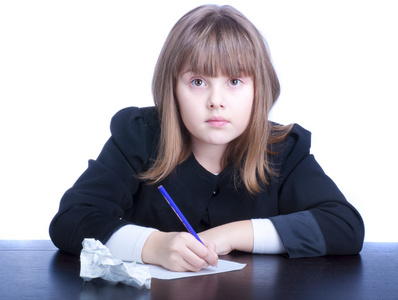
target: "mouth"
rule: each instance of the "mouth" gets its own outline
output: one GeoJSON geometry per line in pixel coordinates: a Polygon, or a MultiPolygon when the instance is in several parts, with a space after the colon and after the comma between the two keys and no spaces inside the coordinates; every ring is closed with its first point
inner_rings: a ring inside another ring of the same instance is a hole
{"type": "Polygon", "coordinates": [[[221,117],[212,117],[206,121],[206,123],[213,127],[222,127],[228,124],[230,122],[225,119],[221,117]]]}

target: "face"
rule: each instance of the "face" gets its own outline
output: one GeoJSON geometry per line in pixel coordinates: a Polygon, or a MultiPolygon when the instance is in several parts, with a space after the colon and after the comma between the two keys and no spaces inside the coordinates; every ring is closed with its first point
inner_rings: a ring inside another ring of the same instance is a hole
{"type": "Polygon", "coordinates": [[[230,142],[242,134],[246,128],[250,119],[254,96],[254,86],[251,77],[243,77],[239,78],[222,76],[212,77],[201,76],[188,71],[182,73],[177,79],[176,94],[180,112],[183,122],[190,133],[192,143],[193,151],[210,147],[216,147],[224,150],[230,142]]]}

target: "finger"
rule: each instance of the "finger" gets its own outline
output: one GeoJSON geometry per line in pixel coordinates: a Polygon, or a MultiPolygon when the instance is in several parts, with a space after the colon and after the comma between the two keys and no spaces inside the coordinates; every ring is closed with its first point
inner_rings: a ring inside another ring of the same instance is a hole
{"type": "MultiPolygon", "coordinates": [[[[186,252],[184,253],[183,257],[187,264],[187,268],[192,271],[198,271],[209,266],[209,264],[206,260],[204,256],[203,258],[197,251],[191,249],[196,247],[188,247],[186,252]]],[[[204,248],[205,248],[201,243],[200,245],[204,248]]]]}
{"type": "Polygon", "coordinates": [[[205,245],[199,242],[195,239],[193,239],[191,243],[187,244],[187,245],[194,255],[192,256],[186,256],[189,257],[188,262],[195,266],[204,266],[207,267],[208,265],[215,266],[216,266],[218,262],[218,256],[215,250],[215,246],[213,243],[209,242],[204,242],[205,245]],[[206,246],[209,245],[209,247],[206,246]]]}
{"type": "Polygon", "coordinates": [[[206,263],[203,265],[198,266],[191,263],[190,262],[191,258],[180,256],[177,262],[176,260],[172,265],[166,267],[169,269],[173,271],[180,272],[196,272],[208,266],[207,265],[206,263]]]}
{"type": "Polygon", "coordinates": [[[217,266],[218,262],[218,255],[216,249],[216,245],[215,243],[210,241],[202,240],[205,245],[209,251],[209,254],[208,258],[205,258],[208,263],[213,266],[217,266]]]}
{"type": "Polygon", "coordinates": [[[207,266],[206,262],[205,262],[199,258],[195,259],[195,255],[190,249],[186,248],[185,250],[182,250],[171,253],[162,263],[161,265],[167,269],[178,272],[194,271],[198,271],[203,268],[207,266]]]}

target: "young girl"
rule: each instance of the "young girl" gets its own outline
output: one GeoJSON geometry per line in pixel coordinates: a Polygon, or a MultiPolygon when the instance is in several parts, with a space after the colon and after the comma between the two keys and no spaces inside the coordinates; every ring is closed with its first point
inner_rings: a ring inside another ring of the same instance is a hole
{"type": "Polygon", "coordinates": [[[279,96],[280,88],[264,39],[255,27],[239,12],[232,7],[208,5],[194,9],[181,18],[172,29],[164,45],[156,66],[153,82],[154,107],[142,108],[126,108],[115,115],[111,123],[111,137],[96,160],[90,160],[88,168],[62,198],[59,209],[50,226],[50,234],[54,244],[62,250],[79,255],[83,238],[95,238],[106,244],[113,254],[124,260],[157,264],[176,271],[195,271],[210,265],[216,265],[218,256],[236,250],[257,253],[284,254],[291,258],[330,255],[356,254],[361,250],[364,236],[364,225],[358,212],[346,200],[331,179],[327,177],[310,153],[310,133],[298,125],[282,126],[268,121],[268,113],[279,96]],[[203,241],[205,246],[189,234],[157,189],[162,184],[203,241]]]}

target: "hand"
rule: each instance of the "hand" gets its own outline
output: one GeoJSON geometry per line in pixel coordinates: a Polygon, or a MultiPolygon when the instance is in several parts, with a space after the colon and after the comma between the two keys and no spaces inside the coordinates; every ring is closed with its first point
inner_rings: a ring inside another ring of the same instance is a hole
{"type": "Polygon", "coordinates": [[[216,248],[216,253],[219,255],[224,255],[234,250],[238,250],[248,252],[253,252],[253,228],[251,220],[243,220],[245,221],[240,221],[228,223],[223,225],[212,228],[203,232],[199,233],[199,237],[203,240],[211,241],[215,244],[216,248]]]}
{"type": "Polygon", "coordinates": [[[225,255],[229,253],[234,250],[234,247],[232,243],[231,232],[230,230],[227,230],[227,228],[222,226],[218,226],[202,232],[198,234],[201,239],[201,240],[205,240],[213,242],[215,245],[216,253],[219,255],[225,255]]]}
{"type": "Polygon", "coordinates": [[[205,246],[198,241],[194,236],[186,232],[168,232],[154,231],[148,238],[142,250],[142,261],[145,263],[155,264],[160,265],[172,271],[197,271],[210,265],[212,266],[216,266],[218,261],[218,256],[215,251],[215,247],[214,243],[202,240],[205,246]]]}

